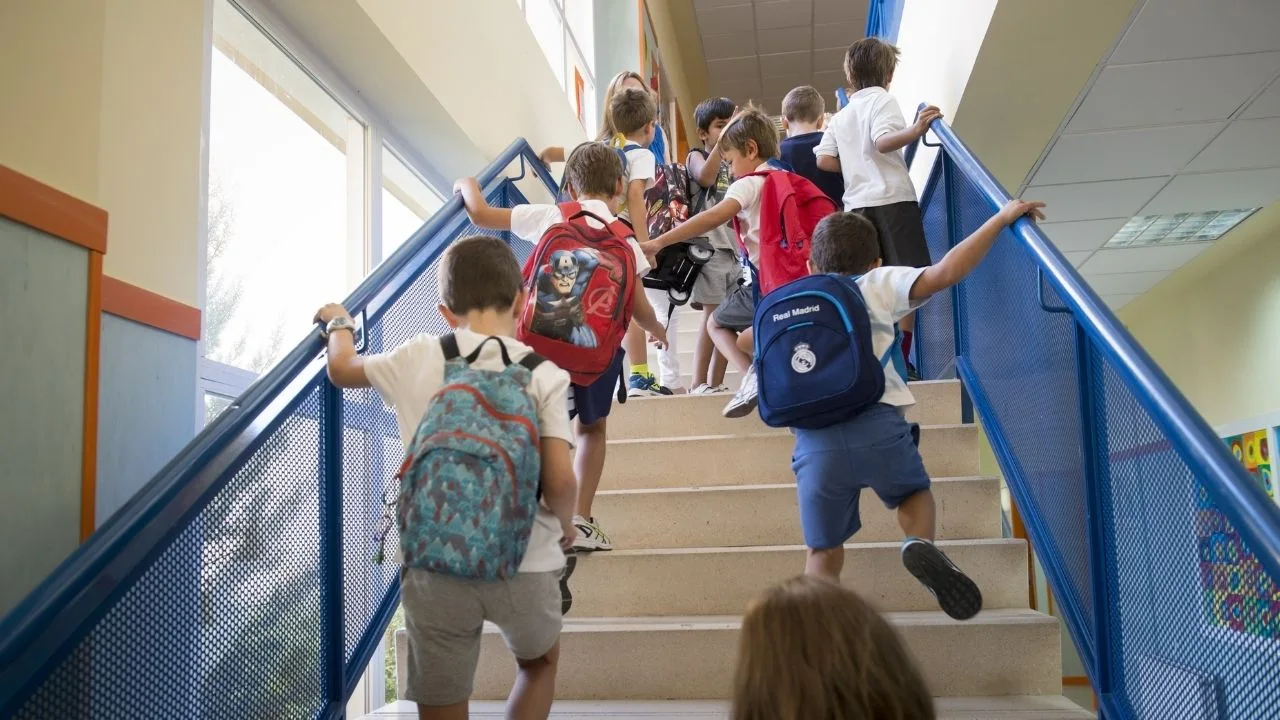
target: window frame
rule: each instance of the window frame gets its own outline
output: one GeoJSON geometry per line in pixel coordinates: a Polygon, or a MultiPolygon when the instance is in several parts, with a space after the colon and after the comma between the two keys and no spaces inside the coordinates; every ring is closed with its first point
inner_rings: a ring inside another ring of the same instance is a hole
{"type": "MultiPolygon", "coordinates": [[[[597,121],[596,112],[598,86],[594,71],[595,57],[594,38],[592,58],[588,58],[571,27],[565,12],[565,0],[545,0],[553,10],[560,24],[561,38],[561,55],[558,69],[549,57],[548,62],[554,72],[564,77],[563,86],[567,101],[589,136],[594,136],[597,128],[591,127],[593,120],[597,121]],[[577,94],[574,78],[570,73],[571,68],[580,74],[583,81],[582,102],[581,107],[575,107],[575,98],[577,94]]],[[[532,26],[529,21],[527,0],[517,0],[521,15],[532,34],[532,26]]],[[[594,27],[595,19],[593,14],[592,24],[594,27]]]]}

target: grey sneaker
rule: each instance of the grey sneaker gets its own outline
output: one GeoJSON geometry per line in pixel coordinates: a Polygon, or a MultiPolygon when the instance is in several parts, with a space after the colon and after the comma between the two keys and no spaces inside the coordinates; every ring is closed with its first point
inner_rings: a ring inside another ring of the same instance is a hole
{"type": "Polygon", "coordinates": [[[727,418],[736,418],[745,417],[755,410],[757,405],[758,385],[754,365],[752,365],[747,371],[743,378],[740,388],[729,403],[725,407],[722,414],[727,418]]]}

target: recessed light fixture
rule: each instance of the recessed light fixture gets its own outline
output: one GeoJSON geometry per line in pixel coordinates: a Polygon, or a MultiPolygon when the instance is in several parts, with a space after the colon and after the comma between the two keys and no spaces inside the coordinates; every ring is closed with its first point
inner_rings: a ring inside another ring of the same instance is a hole
{"type": "Polygon", "coordinates": [[[1183,244],[1214,241],[1256,212],[1260,208],[1242,209],[1132,217],[1107,243],[1106,248],[1125,248],[1183,244]]]}

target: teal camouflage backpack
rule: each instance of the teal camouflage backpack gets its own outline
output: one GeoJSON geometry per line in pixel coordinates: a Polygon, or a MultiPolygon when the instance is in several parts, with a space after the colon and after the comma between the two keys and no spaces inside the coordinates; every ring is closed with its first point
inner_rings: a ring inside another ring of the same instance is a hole
{"type": "Polygon", "coordinates": [[[488,337],[469,355],[461,358],[456,337],[450,333],[440,339],[445,359],[444,380],[419,425],[400,470],[397,509],[403,565],[469,579],[488,580],[514,577],[526,551],[539,500],[540,454],[537,407],[527,391],[534,370],[544,359],[532,353],[513,364],[500,338],[488,337]],[[470,367],[487,342],[498,342],[505,368],[499,372],[470,367]]]}

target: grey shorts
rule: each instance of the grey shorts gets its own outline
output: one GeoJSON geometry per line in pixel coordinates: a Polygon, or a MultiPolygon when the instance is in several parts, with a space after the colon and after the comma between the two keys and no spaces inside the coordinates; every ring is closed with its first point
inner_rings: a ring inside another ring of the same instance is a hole
{"type": "Polygon", "coordinates": [[[701,269],[691,293],[692,302],[707,305],[721,305],[738,286],[738,281],[742,276],[742,266],[735,251],[718,248],[712,257],[701,269]]]}
{"type": "Polygon", "coordinates": [[[881,206],[863,208],[857,211],[872,222],[877,231],[883,264],[889,266],[928,267],[931,263],[930,252],[926,241],[920,207],[916,201],[905,201],[881,206]]]}
{"type": "Polygon", "coordinates": [[[548,653],[559,639],[562,623],[559,571],[521,574],[506,581],[480,581],[463,579],[407,568],[402,575],[402,599],[408,643],[407,682],[402,697],[413,702],[433,706],[450,705],[470,699],[479,656],[483,625],[486,620],[499,627],[508,647],[518,660],[534,660],[548,653]]]}
{"type": "Polygon", "coordinates": [[[749,285],[743,285],[737,287],[715,311],[713,318],[719,326],[740,333],[753,326],[755,310],[755,301],[753,287],[749,285]]]}

